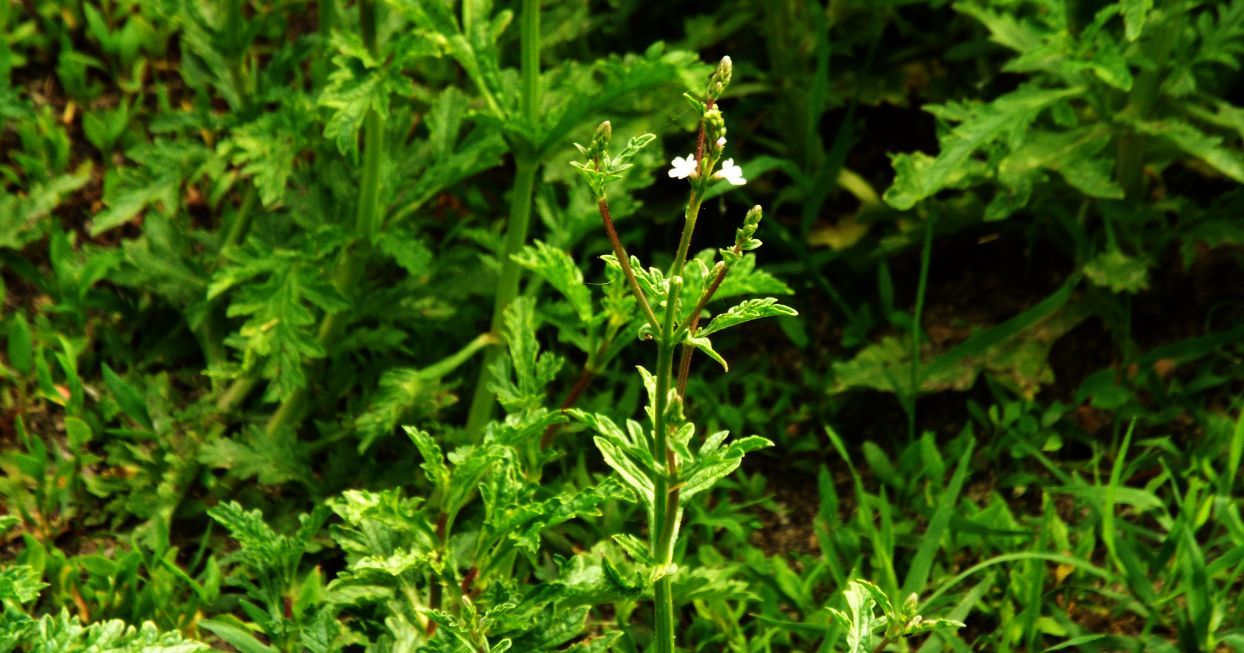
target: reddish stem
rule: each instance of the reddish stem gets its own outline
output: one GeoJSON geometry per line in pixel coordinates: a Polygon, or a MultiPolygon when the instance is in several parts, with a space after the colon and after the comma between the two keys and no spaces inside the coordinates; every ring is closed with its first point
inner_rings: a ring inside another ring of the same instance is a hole
{"type": "MultiPolygon", "coordinates": [[[[589,366],[585,365],[575,383],[561,404],[559,410],[564,411],[574,406],[581,395],[586,389],[590,382],[594,377],[594,372],[589,366]]],[[[541,448],[547,448],[552,442],[561,427],[560,422],[549,426],[546,430],[541,441],[541,448]]]]}
{"type": "Polygon", "coordinates": [[[467,595],[471,594],[473,584],[478,575],[479,571],[476,567],[469,568],[462,581],[461,586],[461,590],[462,594],[467,595]]]}
{"type": "MultiPolygon", "coordinates": [[[[696,152],[697,169],[702,175],[702,163],[706,137],[705,121],[701,118],[698,131],[697,139],[696,152]]],[[[712,109],[715,104],[713,98],[706,98],[706,111],[712,109]]]]}
{"type": "Polygon", "coordinates": [[[636,279],[627,254],[617,234],[606,199],[602,197],[598,201],[598,208],[616,258],[637,300],[653,328],[658,328],[659,324],[654,312],[636,279]]]}
{"type": "MultiPolygon", "coordinates": [[[[689,335],[694,336],[703,312],[707,304],[719,289],[728,272],[728,268],[723,266],[700,298],[692,312],[688,326],[689,335]]],[[[683,344],[676,386],[677,393],[680,399],[685,399],[686,384],[688,379],[691,361],[694,349],[691,345],[683,344]]],[[[734,250],[735,254],[739,254],[741,250],[736,246],[734,250]]]]}

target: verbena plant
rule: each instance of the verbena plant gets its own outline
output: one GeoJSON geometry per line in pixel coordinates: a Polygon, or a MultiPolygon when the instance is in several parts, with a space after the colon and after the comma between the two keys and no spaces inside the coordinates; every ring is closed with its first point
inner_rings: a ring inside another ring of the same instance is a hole
{"type": "Polygon", "coordinates": [[[700,323],[706,309],[730,273],[760,242],[753,237],[761,219],[761,207],[749,209],[732,247],[721,250],[721,260],[714,262],[712,255],[698,257],[688,266],[690,245],[705,197],[720,184],[743,185],[743,171],[725,156],[727,128],[718,100],[732,78],[732,64],[728,57],[719,62],[702,97],[686,97],[701,117],[694,152],[674,159],[669,176],[688,180],[692,188],[685,209],[682,233],[668,270],[646,268],[625,250],[609,210],[606,188],[629,167],[629,160],[655,137],[648,135],[632,138],[618,156],[610,156],[611,123],[602,122],[589,146],[579,148],[585,159],[574,164],[591,188],[614,254],[605,256],[606,265],[621,273],[644,323],[639,332],[640,338],[653,341],[657,348],[655,371],[638,368],[649,400],[645,411],[650,425],[647,429],[630,420],[624,430],[604,415],[575,411],[575,416],[597,430],[596,443],[606,461],[633,493],[635,501],[645,508],[648,520],[648,546],[632,535],[621,535],[619,542],[650,569],[654,607],[655,651],[667,653],[674,651],[676,623],[674,581],[678,572],[676,545],[685,503],[737,468],[746,452],[772,444],[757,435],[726,443],[727,432],[700,434],[684,412],[685,390],[693,353],[698,349],[726,367],[724,359],[713,349],[709,335],[762,317],[795,315],[795,311],[771,298],[747,300],[719,314],[701,328],[700,323]],[[677,368],[674,359],[680,347],[682,354],[677,368]]]}

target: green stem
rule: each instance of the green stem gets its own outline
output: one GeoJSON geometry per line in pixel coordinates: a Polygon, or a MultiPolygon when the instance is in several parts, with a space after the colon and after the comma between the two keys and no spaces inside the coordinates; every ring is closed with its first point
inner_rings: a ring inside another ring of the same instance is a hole
{"type": "MultiPolygon", "coordinates": [[[[654,584],[654,604],[655,650],[659,653],[675,653],[675,618],[673,601],[672,580],[669,575],[680,518],[677,460],[668,443],[669,426],[666,419],[674,376],[673,362],[675,348],[676,318],[683,280],[682,276],[702,202],[702,191],[706,184],[693,188],[686,208],[684,225],[674,260],[669,273],[669,289],[658,342],[658,349],[652,454],[655,464],[653,504],[651,508],[650,543],[652,558],[662,570],[662,575],[654,584]]],[[[712,167],[703,165],[703,143],[704,128],[701,124],[696,160],[703,176],[712,167]]]]}
{"type": "MultiPolygon", "coordinates": [[[[223,296],[218,296],[210,301],[201,324],[191,326],[191,330],[200,341],[204,356],[209,368],[216,367],[228,358],[226,348],[223,342],[223,335],[227,328],[224,315],[220,308],[224,300],[223,296]]],[[[224,265],[228,254],[244,240],[251,223],[252,212],[257,196],[256,188],[252,185],[246,189],[240,205],[228,225],[225,237],[218,254],[218,265],[224,265]]]]}
{"type": "Polygon", "coordinates": [[[693,190],[685,214],[685,220],[674,262],[671,268],[669,277],[682,276],[688,254],[692,235],[695,228],[702,202],[699,191],[693,190]]]}
{"type": "MultiPolygon", "coordinates": [[[[519,160],[511,198],[511,210],[507,225],[507,232],[501,259],[501,270],[498,282],[490,330],[501,343],[505,310],[518,294],[519,283],[521,278],[521,268],[512,257],[520,252],[525,243],[530,220],[531,206],[538,163],[534,161],[519,160]]],[[[466,429],[468,433],[475,434],[481,433],[484,426],[492,416],[494,396],[488,386],[490,368],[502,351],[495,347],[487,350],[469,411],[466,429]]]]}
{"type": "Polygon", "coordinates": [[[654,585],[654,613],[656,649],[659,653],[673,653],[675,634],[672,590],[668,567],[672,565],[674,544],[679,520],[677,462],[668,442],[669,425],[667,421],[673,372],[675,318],[682,279],[676,275],[670,281],[659,341],[654,410],[654,427],[651,453],[656,466],[650,535],[651,555],[663,574],[654,585]]]}
{"type": "MultiPolygon", "coordinates": [[[[516,174],[510,198],[510,210],[491,325],[491,332],[501,338],[505,310],[517,295],[521,276],[521,267],[512,259],[526,244],[537,172],[541,161],[533,152],[535,144],[525,143],[516,154],[516,174]]],[[[540,60],[540,0],[523,0],[521,22],[521,109],[526,122],[533,127],[538,122],[541,97],[540,60]]],[[[479,434],[492,415],[494,396],[487,386],[491,365],[501,353],[497,347],[486,352],[469,410],[466,428],[468,434],[479,434]]]]}
{"type": "Polygon", "coordinates": [[[252,184],[246,191],[241,204],[230,225],[220,252],[222,257],[244,240],[250,228],[253,208],[258,194],[252,184]]]}
{"type": "Polygon", "coordinates": [[[910,332],[910,367],[908,410],[907,409],[909,441],[914,441],[916,434],[916,399],[919,394],[921,381],[921,367],[920,346],[922,338],[921,320],[925,299],[929,272],[934,221],[934,217],[930,215],[926,219],[924,236],[921,254],[921,265],[916,297],[916,301],[913,313],[910,332]]]}
{"type": "Polygon", "coordinates": [[[523,0],[521,20],[521,66],[520,71],[522,83],[521,107],[525,118],[534,127],[538,119],[541,99],[540,54],[540,0],[523,0]]]}
{"type": "MultiPolygon", "coordinates": [[[[1128,101],[1124,113],[1135,119],[1144,120],[1150,116],[1160,97],[1161,83],[1165,74],[1165,64],[1174,46],[1178,31],[1184,27],[1169,18],[1147,30],[1152,34],[1148,43],[1143,44],[1142,48],[1157,65],[1143,71],[1138,75],[1128,96],[1128,101]]],[[[1142,198],[1146,189],[1143,170],[1147,136],[1132,130],[1120,139],[1117,146],[1117,173],[1127,198],[1133,200],[1142,198]]]]}

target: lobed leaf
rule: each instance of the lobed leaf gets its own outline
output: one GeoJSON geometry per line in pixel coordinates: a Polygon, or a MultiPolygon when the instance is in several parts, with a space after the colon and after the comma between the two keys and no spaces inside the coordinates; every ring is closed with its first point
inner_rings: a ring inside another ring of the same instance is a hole
{"type": "Polygon", "coordinates": [[[731,327],[760,318],[776,316],[794,316],[798,314],[795,309],[779,304],[775,298],[766,298],[747,300],[731,308],[726,312],[713,318],[706,327],[697,332],[697,336],[704,337],[731,327]]]}

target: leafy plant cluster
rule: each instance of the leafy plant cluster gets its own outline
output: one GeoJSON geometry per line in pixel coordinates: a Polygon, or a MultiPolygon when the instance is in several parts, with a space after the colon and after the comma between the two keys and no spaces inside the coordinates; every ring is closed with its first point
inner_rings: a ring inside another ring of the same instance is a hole
{"type": "Polygon", "coordinates": [[[1244,650],[1244,521],[1243,231],[1237,215],[1244,202],[1244,2],[992,0],[589,3],[554,0],[106,0],[70,3],[0,3],[0,651],[229,651],[639,651],[1244,650]]]}

